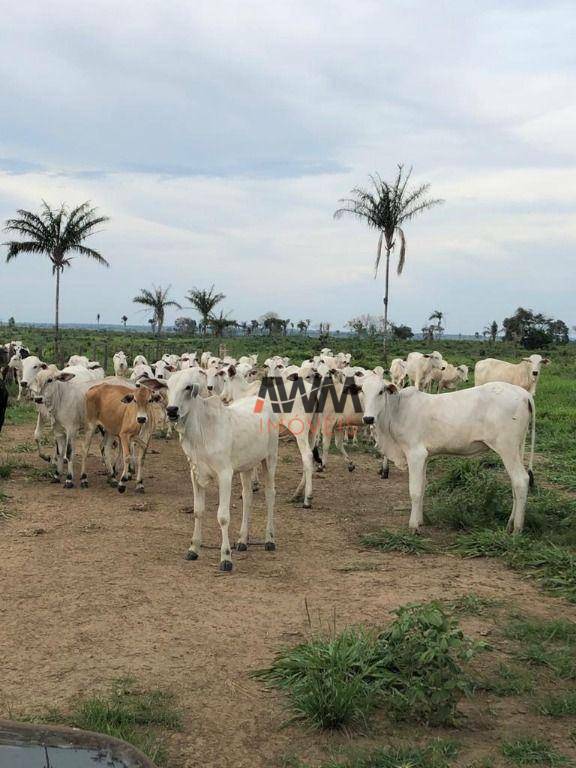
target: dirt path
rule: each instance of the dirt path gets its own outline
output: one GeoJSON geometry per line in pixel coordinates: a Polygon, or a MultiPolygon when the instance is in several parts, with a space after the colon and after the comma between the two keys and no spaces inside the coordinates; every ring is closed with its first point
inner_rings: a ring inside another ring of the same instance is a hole
{"type": "MultiPolygon", "coordinates": [[[[325,756],[327,749],[346,743],[346,736],[314,734],[300,727],[281,728],[285,715],[280,698],[263,690],[247,673],[270,662],[279,646],[296,643],[308,632],[305,599],[316,627],[336,621],[338,627],[357,622],[386,623],[390,610],[403,603],[437,598],[448,599],[473,591],[486,596],[504,597],[518,607],[553,615],[575,613],[567,604],[550,598],[497,563],[431,555],[419,558],[362,551],[357,544],[359,532],[381,525],[406,524],[407,486],[405,475],[393,470],[388,483],[377,478],[375,458],[357,453],[357,472],[349,474],[338,456],[331,456],[328,473],[315,479],[314,509],[308,512],[287,502],[301,475],[299,458],[293,445],[282,445],[278,471],[277,552],[269,553],[257,546],[234,556],[234,574],[218,574],[218,550],[207,548],[195,564],[182,559],[191,535],[192,518],[182,510],[192,504],[187,465],[177,441],[155,440],[148,460],[145,496],[136,495],[131,487],[123,497],[106,485],[96,456],[90,462],[91,488],[68,491],[17,471],[1,487],[10,497],[14,518],[0,524],[0,643],[3,659],[0,687],[1,713],[34,713],[52,705],[64,707],[74,695],[104,687],[114,678],[131,674],[143,685],[171,688],[184,712],[185,731],[169,737],[173,766],[260,768],[281,764],[281,756],[294,753],[312,761],[325,756]],[[379,564],[379,570],[339,570],[344,566],[369,564],[379,564]]],[[[495,740],[493,730],[525,729],[527,713],[508,711],[494,720],[478,707],[471,712],[467,740],[481,750],[495,740]]],[[[31,439],[32,426],[8,427],[0,438],[0,455],[31,439]]],[[[204,543],[219,545],[214,492],[209,496],[204,543]]],[[[264,524],[262,493],[256,495],[252,537],[261,540],[264,524]]],[[[240,489],[235,485],[232,531],[237,532],[240,520],[240,489]]],[[[383,722],[376,724],[374,739],[399,731],[383,722]]],[[[14,454],[13,458],[40,467],[42,462],[33,454],[14,454]]],[[[482,633],[484,625],[475,618],[468,626],[482,633]]]]}

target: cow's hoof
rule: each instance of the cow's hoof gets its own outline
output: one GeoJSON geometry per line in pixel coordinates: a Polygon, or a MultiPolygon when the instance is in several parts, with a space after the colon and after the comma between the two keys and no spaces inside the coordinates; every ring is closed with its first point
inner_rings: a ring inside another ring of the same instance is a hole
{"type": "Polygon", "coordinates": [[[74,488],[74,483],[70,480],[66,480],[64,487],[66,489],[70,489],[74,488]]]}
{"type": "Polygon", "coordinates": [[[264,548],[267,551],[274,551],[276,550],[276,546],[274,542],[269,541],[265,543],[264,548]]]}
{"type": "Polygon", "coordinates": [[[312,507],[312,505],[310,501],[304,501],[303,506],[304,509],[311,509],[312,507]]]}
{"type": "Polygon", "coordinates": [[[381,479],[388,479],[389,477],[389,470],[388,468],[386,469],[380,469],[379,472],[381,479]]]}
{"type": "Polygon", "coordinates": [[[119,483],[118,488],[118,492],[122,494],[123,493],[126,491],[126,486],[124,485],[120,485],[119,483]]]}
{"type": "Polygon", "coordinates": [[[348,468],[349,472],[353,472],[354,471],[356,467],[354,463],[352,462],[351,461],[348,465],[348,468]]]}
{"type": "Polygon", "coordinates": [[[185,560],[189,561],[193,561],[198,559],[198,553],[192,550],[188,550],[185,555],[185,560]]]}
{"type": "Polygon", "coordinates": [[[291,497],[291,502],[299,502],[303,501],[304,497],[302,494],[296,494],[291,497]]]}
{"type": "Polygon", "coordinates": [[[140,484],[135,487],[135,492],[138,493],[143,494],[145,491],[144,486],[140,484]]]}
{"type": "Polygon", "coordinates": [[[112,487],[117,487],[118,485],[118,480],[115,478],[111,478],[110,477],[109,482],[112,487]]]}
{"type": "Polygon", "coordinates": [[[221,561],[219,566],[219,570],[223,572],[231,572],[233,569],[233,565],[231,561],[227,560],[223,561],[221,561]]]}
{"type": "Polygon", "coordinates": [[[248,547],[246,543],[242,542],[237,542],[236,546],[236,550],[240,552],[247,551],[248,547]]]}
{"type": "Polygon", "coordinates": [[[317,473],[321,473],[324,471],[325,467],[326,466],[321,465],[317,465],[316,467],[316,471],[317,473]]]}
{"type": "Polygon", "coordinates": [[[259,483],[253,483],[252,486],[252,490],[253,492],[257,492],[260,490],[260,486],[259,483]]]}
{"type": "Polygon", "coordinates": [[[51,481],[51,483],[56,484],[60,484],[60,480],[59,476],[52,476],[51,481]]]}
{"type": "Polygon", "coordinates": [[[88,480],[86,479],[82,479],[80,482],[80,487],[84,489],[87,488],[88,488],[88,480]]]}

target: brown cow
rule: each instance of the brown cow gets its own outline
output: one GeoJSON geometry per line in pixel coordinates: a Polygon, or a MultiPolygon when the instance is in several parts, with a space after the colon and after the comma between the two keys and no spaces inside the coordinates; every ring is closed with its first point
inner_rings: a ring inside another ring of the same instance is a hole
{"type": "MultiPolygon", "coordinates": [[[[144,459],[155,424],[154,404],[163,400],[163,394],[159,390],[166,388],[166,384],[154,379],[142,380],[136,388],[120,384],[111,384],[103,383],[92,387],[86,394],[86,432],[81,472],[81,487],[87,487],[86,460],[93,435],[100,426],[106,433],[108,448],[114,436],[119,439],[123,458],[123,471],[117,486],[120,493],[126,491],[126,482],[131,478],[130,465],[133,447],[135,448],[136,492],[144,492],[142,477],[144,459]]],[[[104,450],[104,458],[111,482],[115,483],[116,469],[109,450],[104,450]]]]}

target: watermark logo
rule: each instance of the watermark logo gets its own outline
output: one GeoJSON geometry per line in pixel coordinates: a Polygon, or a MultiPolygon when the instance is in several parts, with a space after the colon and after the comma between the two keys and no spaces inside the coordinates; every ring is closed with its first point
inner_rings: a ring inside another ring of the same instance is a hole
{"type": "Polygon", "coordinates": [[[355,383],[352,377],[346,378],[339,393],[334,382],[330,376],[315,379],[311,387],[307,389],[305,380],[298,378],[290,381],[290,392],[287,391],[287,383],[281,376],[275,377],[263,377],[254,409],[254,413],[262,413],[266,399],[269,399],[274,413],[291,414],[294,408],[294,404],[298,400],[305,414],[314,414],[323,413],[329,398],[335,414],[343,414],[346,410],[361,414],[363,410],[359,396],[360,388],[355,383]],[[346,407],[350,400],[352,408],[346,407]]]}

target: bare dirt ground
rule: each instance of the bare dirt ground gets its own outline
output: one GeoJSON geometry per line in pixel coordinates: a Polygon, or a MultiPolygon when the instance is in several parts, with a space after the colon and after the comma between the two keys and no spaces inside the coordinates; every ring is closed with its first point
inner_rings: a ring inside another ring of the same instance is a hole
{"type": "MultiPolygon", "coordinates": [[[[277,479],[277,552],[270,553],[257,546],[235,556],[233,574],[218,573],[219,550],[207,548],[196,563],[182,559],[191,537],[192,517],[183,510],[193,504],[187,465],[177,440],[154,439],[145,474],[146,495],[135,495],[132,485],[123,497],[106,484],[98,457],[90,458],[90,489],[67,491],[19,470],[1,484],[15,517],[0,524],[0,641],[3,661],[0,682],[0,708],[2,715],[34,714],[54,705],[65,709],[72,697],[104,688],[115,678],[131,675],[142,685],[172,689],[184,714],[184,731],[169,736],[170,764],[177,768],[234,766],[238,768],[280,766],[291,755],[314,764],[350,744],[370,746],[396,737],[420,741],[447,733],[466,745],[462,766],[488,753],[500,738],[520,734],[541,735],[572,756],[568,724],[536,717],[528,704],[480,695],[464,706],[467,716],[462,727],[449,732],[396,726],[379,717],[369,735],[320,734],[296,725],[284,726],[287,717],[281,696],[265,691],[248,673],[270,663],[278,648],[301,641],[310,631],[305,600],[315,628],[354,623],[385,624],[392,609],[406,602],[454,598],[469,592],[504,599],[511,608],[545,616],[574,616],[575,610],[563,601],[547,597],[533,585],[494,561],[467,561],[447,555],[406,556],[361,550],[357,535],[380,525],[405,526],[408,506],[406,476],[394,469],[387,483],[378,477],[375,457],[356,453],[357,471],[349,474],[339,457],[332,455],[327,473],[315,478],[314,510],[304,510],[288,502],[300,476],[300,460],[294,445],[282,444],[277,479]],[[379,570],[361,570],[371,564],[379,570]]],[[[10,454],[18,444],[31,442],[32,425],[6,428],[0,439],[0,454],[45,469],[35,454],[10,454]]],[[[214,489],[209,496],[204,543],[219,546],[219,531],[215,516],[216,496],[214,489]]],[[[493,619],[470,618],[462,622],[471,635],[487,637],[494,632],[493,619]]],[[[256,494],[252,538],[261,540],[264,526],[263,493],[256,494]]],[[[241,489],[236,481],[232,515],[233,531],[239,530],[241,489]]]]}

